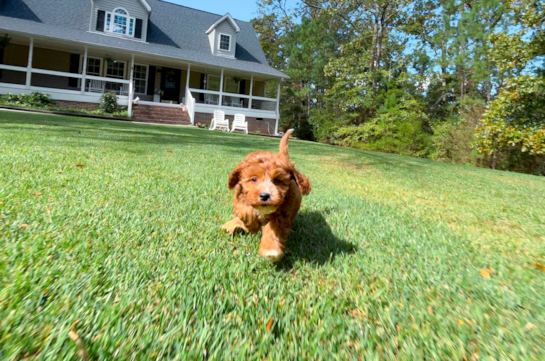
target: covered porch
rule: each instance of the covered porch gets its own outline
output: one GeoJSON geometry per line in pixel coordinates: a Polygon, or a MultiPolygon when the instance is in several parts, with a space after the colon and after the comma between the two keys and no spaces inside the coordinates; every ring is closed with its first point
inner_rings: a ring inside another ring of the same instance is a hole
{"type": "Polygon", "coordinates": [[[31,38],[9,33],[10,44],[0,51],[0,94],[12,93],[16,94],[40,91],[48,94],[60,103],[90,109],[98,107],[101,95],[105,92],[116,93],[120,106],[126,106],[131,116],[134,105],[184,109],[192,125],[213,115],[214,110],[221,109],[228,115],[241,113],[258,122],[268,120],[268,127],[273,126],[275,135],[277,131],[280,79],[252,73],[214,67],[144,54],[131,54],[122,51],[40,38],[31,38]]]}

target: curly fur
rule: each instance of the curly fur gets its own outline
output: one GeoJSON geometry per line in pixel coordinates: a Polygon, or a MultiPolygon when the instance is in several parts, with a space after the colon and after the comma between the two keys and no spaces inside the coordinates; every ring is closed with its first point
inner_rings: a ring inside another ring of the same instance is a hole
{"type": "Polygon", "coordinates": [[[256,233],[262,229],[262,237],[259,249],[259,254],[272,260],[278,260],[283,257],[286,240],[291,232],[293,222],[301,204],[302,195],[308,195],[311,190],[311,184],[307,177],[295,169],[295,164],[290,161],[288,151],[288,139],[293,130],[289,130],[283,137],[280,143],[280,150],[278,154],[266,151],[257,151],[249,154],[230,174],[228,184],[229,189],[235,189],[233,207],[236,217],[222,226],[222,229],[232,233],[238,228],[250,233],[256,233]],[[265,201],[261,196],[265,193],[271,197],[265,201]]]}

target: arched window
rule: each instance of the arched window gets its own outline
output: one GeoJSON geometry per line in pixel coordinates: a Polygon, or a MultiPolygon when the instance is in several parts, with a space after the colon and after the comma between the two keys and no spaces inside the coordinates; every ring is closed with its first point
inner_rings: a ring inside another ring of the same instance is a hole
{"type": "Polygon", "coordinates": [[[105,31],[123,35],[134,36],[135,18],[131,18],[126,10],[122,8],[117,8],[112,12],[106,12],[106,20],[105,31]]]}

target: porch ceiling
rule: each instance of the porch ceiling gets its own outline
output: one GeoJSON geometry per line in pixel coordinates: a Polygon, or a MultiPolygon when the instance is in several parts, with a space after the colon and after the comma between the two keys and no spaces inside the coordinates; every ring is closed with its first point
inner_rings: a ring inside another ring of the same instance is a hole
{"type": "MultiPolygon", "coordinates": [[[[38,48],[44,48],[72,53],[78,53],[83,54],[85,47],[81,45],[40,38],[34,38],[34,46],[38,48]]],[[[168,67],[186,70],[188,63],[178,60],[170,59],[166,59],[154,56],[140,55],[135,55],[135,63],[164,67],[168,67]]],[[[123,51],[106,49],[88,46],[88,56],[93,57],[99,57],[103,58],[107,55],[116,60],[131,61],[131,54],[123,51]]],[[[191,64],[191,72],[209,73],[220,75],[222,69],[215,67],[191,64]]],[[[223,75],[250,79],[252,72],[246,72],[229,69],[225,69],[223,75]]],[[[28,45],[30,42],[29,37],[25,36],[15,35],[10,34],[11,42],[15,44],[28,45]]],[[[269,81],[279,79],[256,74],[253,78],[258,81],[269,81]]]]}

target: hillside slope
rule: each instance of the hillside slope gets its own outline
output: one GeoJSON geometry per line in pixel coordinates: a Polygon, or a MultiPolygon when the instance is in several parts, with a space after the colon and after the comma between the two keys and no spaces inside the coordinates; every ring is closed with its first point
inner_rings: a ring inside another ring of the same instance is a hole
{"type": "Polygon", "coordinates": [[[184,359],[188,358],[307,359],[391,358],[406,359],[508,359],[545,359],[545,178],[439,163],[421,159],[347,149],[291,140],[290,156],[313,183],[313,191],[305,199],[289,242],[289,255],[278,265],[269,264],[257,256],[258,236],[220,234],[219,227],[231,217],[231,194],[227,189],[227,175],[248,152],[260,149],[277,150],[279,140],[190,128],[156,126],[0,111],[0,359],[22,358],[77,359],[78,346],[66,335],[71,329],[79,335],[91,359],[184,359]]]}

